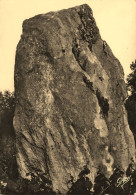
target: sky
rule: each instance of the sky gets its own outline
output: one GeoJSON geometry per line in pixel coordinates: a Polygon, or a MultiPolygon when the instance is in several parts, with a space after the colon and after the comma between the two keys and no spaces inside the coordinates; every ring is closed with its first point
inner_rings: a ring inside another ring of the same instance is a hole
{"type": "Polygon", "coordinates": [[[63,9],[72,7],[86,3],[92,8],[94,16],[102,38],[106,41],[112,50],[114,54],[119,60],[124,68],[125,76],[130,73],[130,65],[136,58],[136,0],[0,0],[0,91],[8,90],[13,91],[14,89],[14,69],[15,59],[16,47],[20,39],[22,31],[22,24],[24,20],[34,16],[34,15],[46,13],[50,11],[55,11],[63,9]]]}

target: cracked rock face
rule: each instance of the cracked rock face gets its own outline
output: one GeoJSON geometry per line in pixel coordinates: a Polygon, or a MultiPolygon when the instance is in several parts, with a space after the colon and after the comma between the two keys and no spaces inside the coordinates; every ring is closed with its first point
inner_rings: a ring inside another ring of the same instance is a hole
{"type": "Polygon", "coordinates": [[[127,168],[130,158],[134,156],[134,138],[129,128],[124,103],[126,96],[126,89],[124,81],[124,73],[119,61],[115,57],[106,42],[102,40],[91,10],[87,4],[70,9],[38,15],[34,17],[24,21],[21,39],[17,47],[15,69],[15,91],[17,102],[15,111],[14,124],[16,135],[17,158],[18,168],[20,175],[25,178],[27,172],[34,172],[37,168],[47,173],[48,178],[52,181],[52,186],[55,191],[59,191],[64,194],[68,191],[69,186],[67,185],[71,175],[76,180],[84,165],[87,165],[91,172],[88,176],[93,181],[97,171],[96,167],[100,167],[108,177],[112,172],[113,165],[119,166],[124,170],[127,168]]]}

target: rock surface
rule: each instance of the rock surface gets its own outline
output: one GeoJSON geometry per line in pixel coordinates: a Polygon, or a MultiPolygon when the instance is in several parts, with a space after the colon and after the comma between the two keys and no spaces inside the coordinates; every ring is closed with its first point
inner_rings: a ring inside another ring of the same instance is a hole
{"type": "Polygon", "coordinates": [[[97,171],[96,167],[100,166],[107,176],[111,175],[113,165],[120,166],[124,171],[127,167],[131,157],[134,156],[135,145],[133,136],[129,128],[124,103],[127,94],[124,79],[124,75],[122,67],[118,60],[113,54],[106,42],[102,40],[91,10],[87,4],[65,10],[38,15],[34,17],[24,21],[21,39],[17,47],[15,67],[15,92],[17,101],[14,119],[14,126],[16,134],[17,160],[19,172],[22,177],[26,177],[26,173],[33,172],[38,168],[47,173],[47,176],[51,179],[54,190],[66,194],[69,187],[67,183],[71,175],[76,180],[84,165],[87,165],[91,172],[89,176],[92,182],[97,171]]]}

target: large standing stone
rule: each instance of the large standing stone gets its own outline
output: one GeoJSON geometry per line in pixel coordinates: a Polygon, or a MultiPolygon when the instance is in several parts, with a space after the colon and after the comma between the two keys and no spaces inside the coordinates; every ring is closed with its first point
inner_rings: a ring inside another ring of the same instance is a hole
{"type": "Polygon", "coordinates": [[[113,163],[123,169],[127,167],[131,157],[134,156],[134,139],[128,125],[127,117],[124,102],[127,94],[124,79],[124,73],[119,61],[114,56],[108,45],[102,40],[94,19],[92,15],[92,11],[87,4],[70,9],[38,15],[30,19],[24,21],[22,37],[17,47],[15,70],[15,91],[17,102],[15,111],[14,124],[16,135],[17,159],[19,172],[22,177],[26,177],[26,173],[34,171],[38,168],[47,173],[52,182],[54,191],[60,190],[64,195],[68,189],[67,183],[71,175],[76,179],[83,166],[87,164],[92,173],[88,176],[93,180],[96,170],[93,166],[101,166],[108,176],[111,172],[113,163]]]}

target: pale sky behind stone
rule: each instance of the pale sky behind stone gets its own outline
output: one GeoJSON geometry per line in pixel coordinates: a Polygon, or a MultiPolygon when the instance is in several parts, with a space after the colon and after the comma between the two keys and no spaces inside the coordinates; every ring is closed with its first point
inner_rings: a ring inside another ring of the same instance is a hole
{"type": "Polygon", "coordinates": [[[0,0],[0,91],[8,90],[13,91],[14,89],[14,71],[15,57],[16,47],[19,41],[22,31],[22,24],[24,20],[34,16],[35,15],[52,11],[60,10],[66,8],[72,7],[86,3],[92,8],[96,22],[101,34],[102,38],[108,43],[114,54],[118,58],[122,65],[126,76],[130,73],[130,63],[136,59],[136,0],[0,0]]]}

